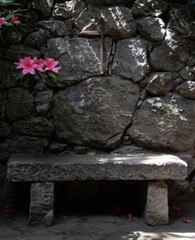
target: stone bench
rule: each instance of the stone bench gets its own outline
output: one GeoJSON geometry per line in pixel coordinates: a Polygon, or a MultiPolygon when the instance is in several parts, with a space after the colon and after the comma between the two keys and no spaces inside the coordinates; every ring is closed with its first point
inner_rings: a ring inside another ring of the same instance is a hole
{"type": "Polygon", "coordinates": [[[54,217],[53,210],[54,186],[54,182],[62,181],[81,180],[148,180],[147,199],[145,210],[145,219],[147,224],[152,225],[168,224],[169,219],[168,200],[168,193],[167,184],[163,181],[167,179],[180,180],[185,179],[187,175],[187,164],[179,158],[173,155],[154,153],[145,154],[135,153],[137,154],[119,155],[81,155],[77,154],[71,155],[48,155],[44,154],[40,155],[30,155],[20,154],[12,155],[8,161],[7,178],[9,181],[16,182],[31,182],[31,197],[29,219],[29,224],[34,225],[38,224],[42,222],[47,225],[51,225],[54,217]]]}

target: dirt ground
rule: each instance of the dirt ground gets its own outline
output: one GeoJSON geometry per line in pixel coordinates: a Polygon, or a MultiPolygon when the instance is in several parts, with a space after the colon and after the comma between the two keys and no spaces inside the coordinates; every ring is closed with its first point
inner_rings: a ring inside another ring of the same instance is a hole
{"type": "Polygon", "coordinates": [[[28,213],[21,209],[10,215],[5,213],[3,206],[1,207],[0,222],[0,240],[172,240],[179,239],[190,240],[195,239],[195,202],[189,202],[178,203],[180,207],[179,211],[171,210],[171,213],[169,225],[155,226],[149,226],[144,223],[144,218],[140,217],[131,221],[128,220],[128,216],[126,214],[118,216],[117,215],[99,214],[89,214],[75,215],[69,214],[56,217],[54,225],[50,227],[41,226],[37,227],[28,226],[28,213]]]}

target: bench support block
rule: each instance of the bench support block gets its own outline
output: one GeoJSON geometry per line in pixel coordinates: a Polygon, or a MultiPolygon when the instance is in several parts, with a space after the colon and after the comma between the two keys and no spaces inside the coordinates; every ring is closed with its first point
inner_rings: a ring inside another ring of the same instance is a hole
{"type": "Polygon", "coordinates": [[[37,183],[31,183],[31,196],[30,207],[29,224],[34,226],[39,225],[42,223],[46,225],[46,226],[50,226],[53,224],[54,216],[53,209],[54,189],[54,183],[50,182],[39,182],[37,183]]]}
{"type": "Polygon", "coordinates": [[[169,220],[168,212],[169,214],[168,205],[168,189],[167,184],[162,181],[152,181],[148,183],[148,185],[147,200],[145,212],[145,219],[147,224],[150,225],[157,225],[168,224],[169,220]]]}

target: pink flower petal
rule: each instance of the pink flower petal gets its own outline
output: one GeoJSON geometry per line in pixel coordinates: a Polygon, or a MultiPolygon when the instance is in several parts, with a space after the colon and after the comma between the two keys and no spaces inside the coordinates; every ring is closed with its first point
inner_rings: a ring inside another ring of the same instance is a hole
{"type": "Polygon", "coordinates": [[[186,220],[182,220],[182,222],[189,224],[191,224],[193,222],[189,219],[184,219],[186,220]]]}
{"type": "Polygon", "coordinates": [[[181,211],[181,207],[179,207],[177,203],[173,203],[171,207],[169,208],[172,210],[179,212],[181,211]]]}
{"type": "Polygon", "coordinates": [[[128,221],[132,222],[133,221],[137,220],[137,218],[132,215],[134,214],[130,213],[128,215],[128,221]]]}
{"type": "Polygon", "coordinates": [[[17,16],[12,16],[11,22],[16,25],[19,25],[20,23],[20,21],[17,16]]]}

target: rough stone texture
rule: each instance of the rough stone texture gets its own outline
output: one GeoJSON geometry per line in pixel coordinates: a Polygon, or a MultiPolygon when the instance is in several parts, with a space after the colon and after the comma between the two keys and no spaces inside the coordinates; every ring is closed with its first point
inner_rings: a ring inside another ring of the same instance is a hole
{"type": "Polygon", "coordinates": [[[136,19],[137,24],[140,35],[151,41],[159,41],[163,40],[163,39],[165,35],[165,24],[162,19],[153,17],[141,17],[143,18],[136,19]]]}
{"type": "Polygon", "coordinates": [[[132,10],[133,16],[137,17],[140,16],[155,16],[157,17],[161,15],[166,11],[168,7],[168,3],[164,2],[166,1],[158,0],[152,0],[154,1],[148,0],[136,0],[132,7],[132,10]]]}
{"type": "Polygon", "coordinates": [[[46,116],[46,115],[49,110],[51,106],[51,102],[53,95],[53,90],[44,90],[46,91],[42,91],[36,92],[35,96],[35,100],[36,110],[41,116],[46,116]]]}
{"type": "Polygon", "coordinates": [[[9,142],[5,142],[5,141],[1,143],[0,144],[0,160],[1,164],[2,162],[6,163],[7,162],[10,155],[9,148],[9,142]]]}
{"type": "Polygon", "coordinates": [[[164,97],[157,97],[145,100],[140,108],[136,113],[133,120],[132,126],[130,130],[131,137],[133,141],[140,145],[147,147],[158,148],[164,148],[171,149],[177,151],[184,151],[189,149],[193,147],[195,136],[195,102],[191,100],[184,99],[182,96],[169,94],[164,97]]]}
{"type": "MultiPolygon", "coordinates": [[[[0,89],[3,89],[4,87],[8,88],[18,86],[20,85],[20,81],[15,78],[14,75],[15,71],[15,67],[13,63],[3,60],[0,60],[0,74],[1,72],[0,77],[1,75],[0,89]]],[[[2,102],[1,100],[0,102],[2,102]]]]}
{"type": "Polygon", "coordinates": [[[169,217],[168,212],[169,214],[168,205],[168,193],[167,184],[159,181],[160,182],[150,182],[148,185],[147,200],[145,214],[146,223],[150,225],[155,225],[168,224],[169,220],[169,217]]]}
{"type": "Polygon", "coordinates": [[[176,89],[179,93],[180,94],[185,97],[191,99],[195,99],[195,81],[186,81],[184,82],[177,87],[176,89]]]}
{"type": "Polygon", "coordinates": [[[12,121],[18,119],[31,115],[34,111],[34,99],[32,95],[26,90],[21,88],[12,88],[9,90],[8,97],[8,101],[9,101],[7,105],[7,114],[8,120],[12,121]]]}
{"type": "Polygon", "coordinates": [[[49,142],[49,140],[45,138],[41,138],[25,136],[18,136],[14,138],[13,138],[9,144],[9,152],[12,153],[43,153],[44,150],[47,146],[49,142]]]}
{"type": "Polygon", "coordinates": [[[57,154],[61,153],[67,149],[67,144],[59,142],[52,142],[49,147],[50,153],[53,153],[57,154]]]}
{"type": "Polygon", "coordinates": [[[126,39],[122,40],[117,43],[116,53],[114,57],[112,68],[111,73],[117,75],[131,79],[136,82],[139,81],[145,77],[149,68],[147,61],[147,47],[146,42],[142,40],[137,38],[132,38],[134,39],[126,39]]]}
{"type": "Polygon", "coordinates": [[[0,139],[1,139],[5,138],[10,137],[11,133],[12,133],[12,129],[10,125],[8,123],[4,121],[0,121],[0,139]]]}
{"type": "MultiPolygon", "coordinates": [[[[101,75],[100,48],[100,39],[96,39],[74,38],[56,38],[48,40],[46,56],[54,57],[59,59],[62,65],[61,73],[62,77],[58,79],[56,84],[60,87],[61,86],[66,86],[75,83],[75,81],[80,81],[92,76],[101,75]]],[[[107,38],[106,45],[106,65],[108,65],[109,58],[111,50],[111,40],[107,38]]]]}
{"type": "Polygon", "coordinates": [[[52,122],[48,121],[47,118],[41,117],[30,117],[32,118],[27,118],[23,120],[19,121],[13,123],[13,128],[14,132],[18,133],[18,134],[30,136],[39,137],[51,137],[51,135],[54,129],[52,122]]]}
{"type": "Polygon", "coordinates": [[[1,90],[0,91],[0,120],[6,120],[6,111],[7,97],[7,90],[3,89],[1,90]]]}
{"type": "Polygon", "coordinates": [[[193,69],[191,69],[188,67],[185,68],[180,71],[180,75],[183,79],[188,80],[193,80],[194,78],[193,73],[192,75],[193,69]]]}
{"type": "Polygon", "coordinates": [[[85,6],[85,2],[81,0],[68,0],[70,1],[65,1],[65,3],[59,3],[55,4],[54,9],[52,13],[52,16],[55,18],[65,20],[72,18],[74,18],[78,17],[79,14],[84,10],[85,6]]]}
{"type": "Polygon", "coordinates": [[[34,0],[34,8],[39,14],[42,18],[48,18],[51,14],[53,8],[54,2],[54,0],[34,0]]]}
{"type": "Polygon", "coordinates": [[[170,71],[178,71],[182,69],[186,63],[189,58],[189,51],[186,44],[186,41],[182,40],[182,39],[175,36],[171,36],[171,32],[167,32],[166,35],[165,39],[160,46],[155,47],[153,51],[151,52],[150,57],[150,63],[153,68],[157,70],[170,71]]]}
{"type": "Polygon", "coordinates": [[[147,92],[153,95],[164,95],[172,89],[173,83],[173,79],[172,73],[168,72],[158,72],[156,73],[151,73],[148,77],[148,82],[145,89],[147,92]]]}
{"type": "Polygon", "coordinates": [[[66,25],[63,21],[57,20],[53,18],[52,18],[48,20],[39,21],[38,25],[42,28],[44,28],[48,30],[53,36],[58,37],[64,37],[68,35],[70,33],[66,25]]]}
{"type": "Polygon", "coordinates": [[[100,31],[100,24],[101,18],[105,19],[104,20],[104,30],[106,33],[106,35],[114,39],[129,38],[135,36],[136,32],[136,24],[132,16],[130,9],[123,7],[114,7],[104,8],[92,7],[88,7],[81,13],[77,19],[76,18],[75,24],[78,29],[80,34],[84,34],[84,31],[100,31]]]}
{"type": "Polygon", "coordinates": [[[53,216],[54,218],[53,210],[54,190],[54,183],[46,182],[44,183],[32,183],[31,186],[31,194],[30,209],[29,224],[33,226],[36,226],[42,224],[40,223],[45,223],[47,227],[48,226],[51,226],[53,222],[53,216]]]}
{"type": "Polygon", "coordinates": [[[167,27],[172,31],[176,32],[179,35],[189,35],[191,30],[191,26],[189,19],[189,13],[187,9],[187,4],[183,5],[183,4],[174,3],[170,11],[169,16],[170,20],[167,27]]]}
{"type": "Polygon", "coordinates": [[[39,29],[39,30],[28,35],[25,41],[25,44],[36,48],[39,48],[45,44],[47,40],[50,36],[50,32],[44,29],[39,29]]]}
{"type": "Polygon", "coordinates": [[[58,137],[76,145],[86,145],[97,147],[115,147],[120,141],[126,127],[131,123],[132,115],[135,109],[139,96],[139,89],[138,85],[129,81],[121,79],[120,77],[99,77],[95,78],[91,78],[78,85],[72,86],[56,94],[54,101],[53,113],[52,114],[54,118],[54,124],[56,128],[56,132],[58,137]]]}
{"type": "Polygon", "coordinates": [[[88,3],[94,5],[113,5],[120,4],[124,2],[124,0],[87,0],[88,3]]]}
{"type": "MultiPolygon", "coordinates": [[[[69,154],[61,155],[51,155],[43,154],[39,155],[31,154],[18,154],[12,155],[8,162],[7,179],[14,182],[21,181],[25,181],[29,182],[36,181],[59,181],[82,180],[142,180],[165,179],[185,179],[187,174],[187,164],[179,158],[173,155],[156,153],[148,153],[143,154],[137,153],[138,154],[118,155],[86,155],[80,154],[67,155],[69,154]]],[[[157,190],[155,194],[159,194],[157,190]]],[[[153,193],[148,195],[153,195],[153,193]]]]}
{"type": "Polygon", "coordinates": [[[8,50],[5,57],[8,60],[13,61],[17,61],[21,58],[25,57],[26,56],[37,57],[37,58],[41,57],[41,55],[39,51],[33,48],[29,47],[25,45],[12,45],[8,50]]]}

